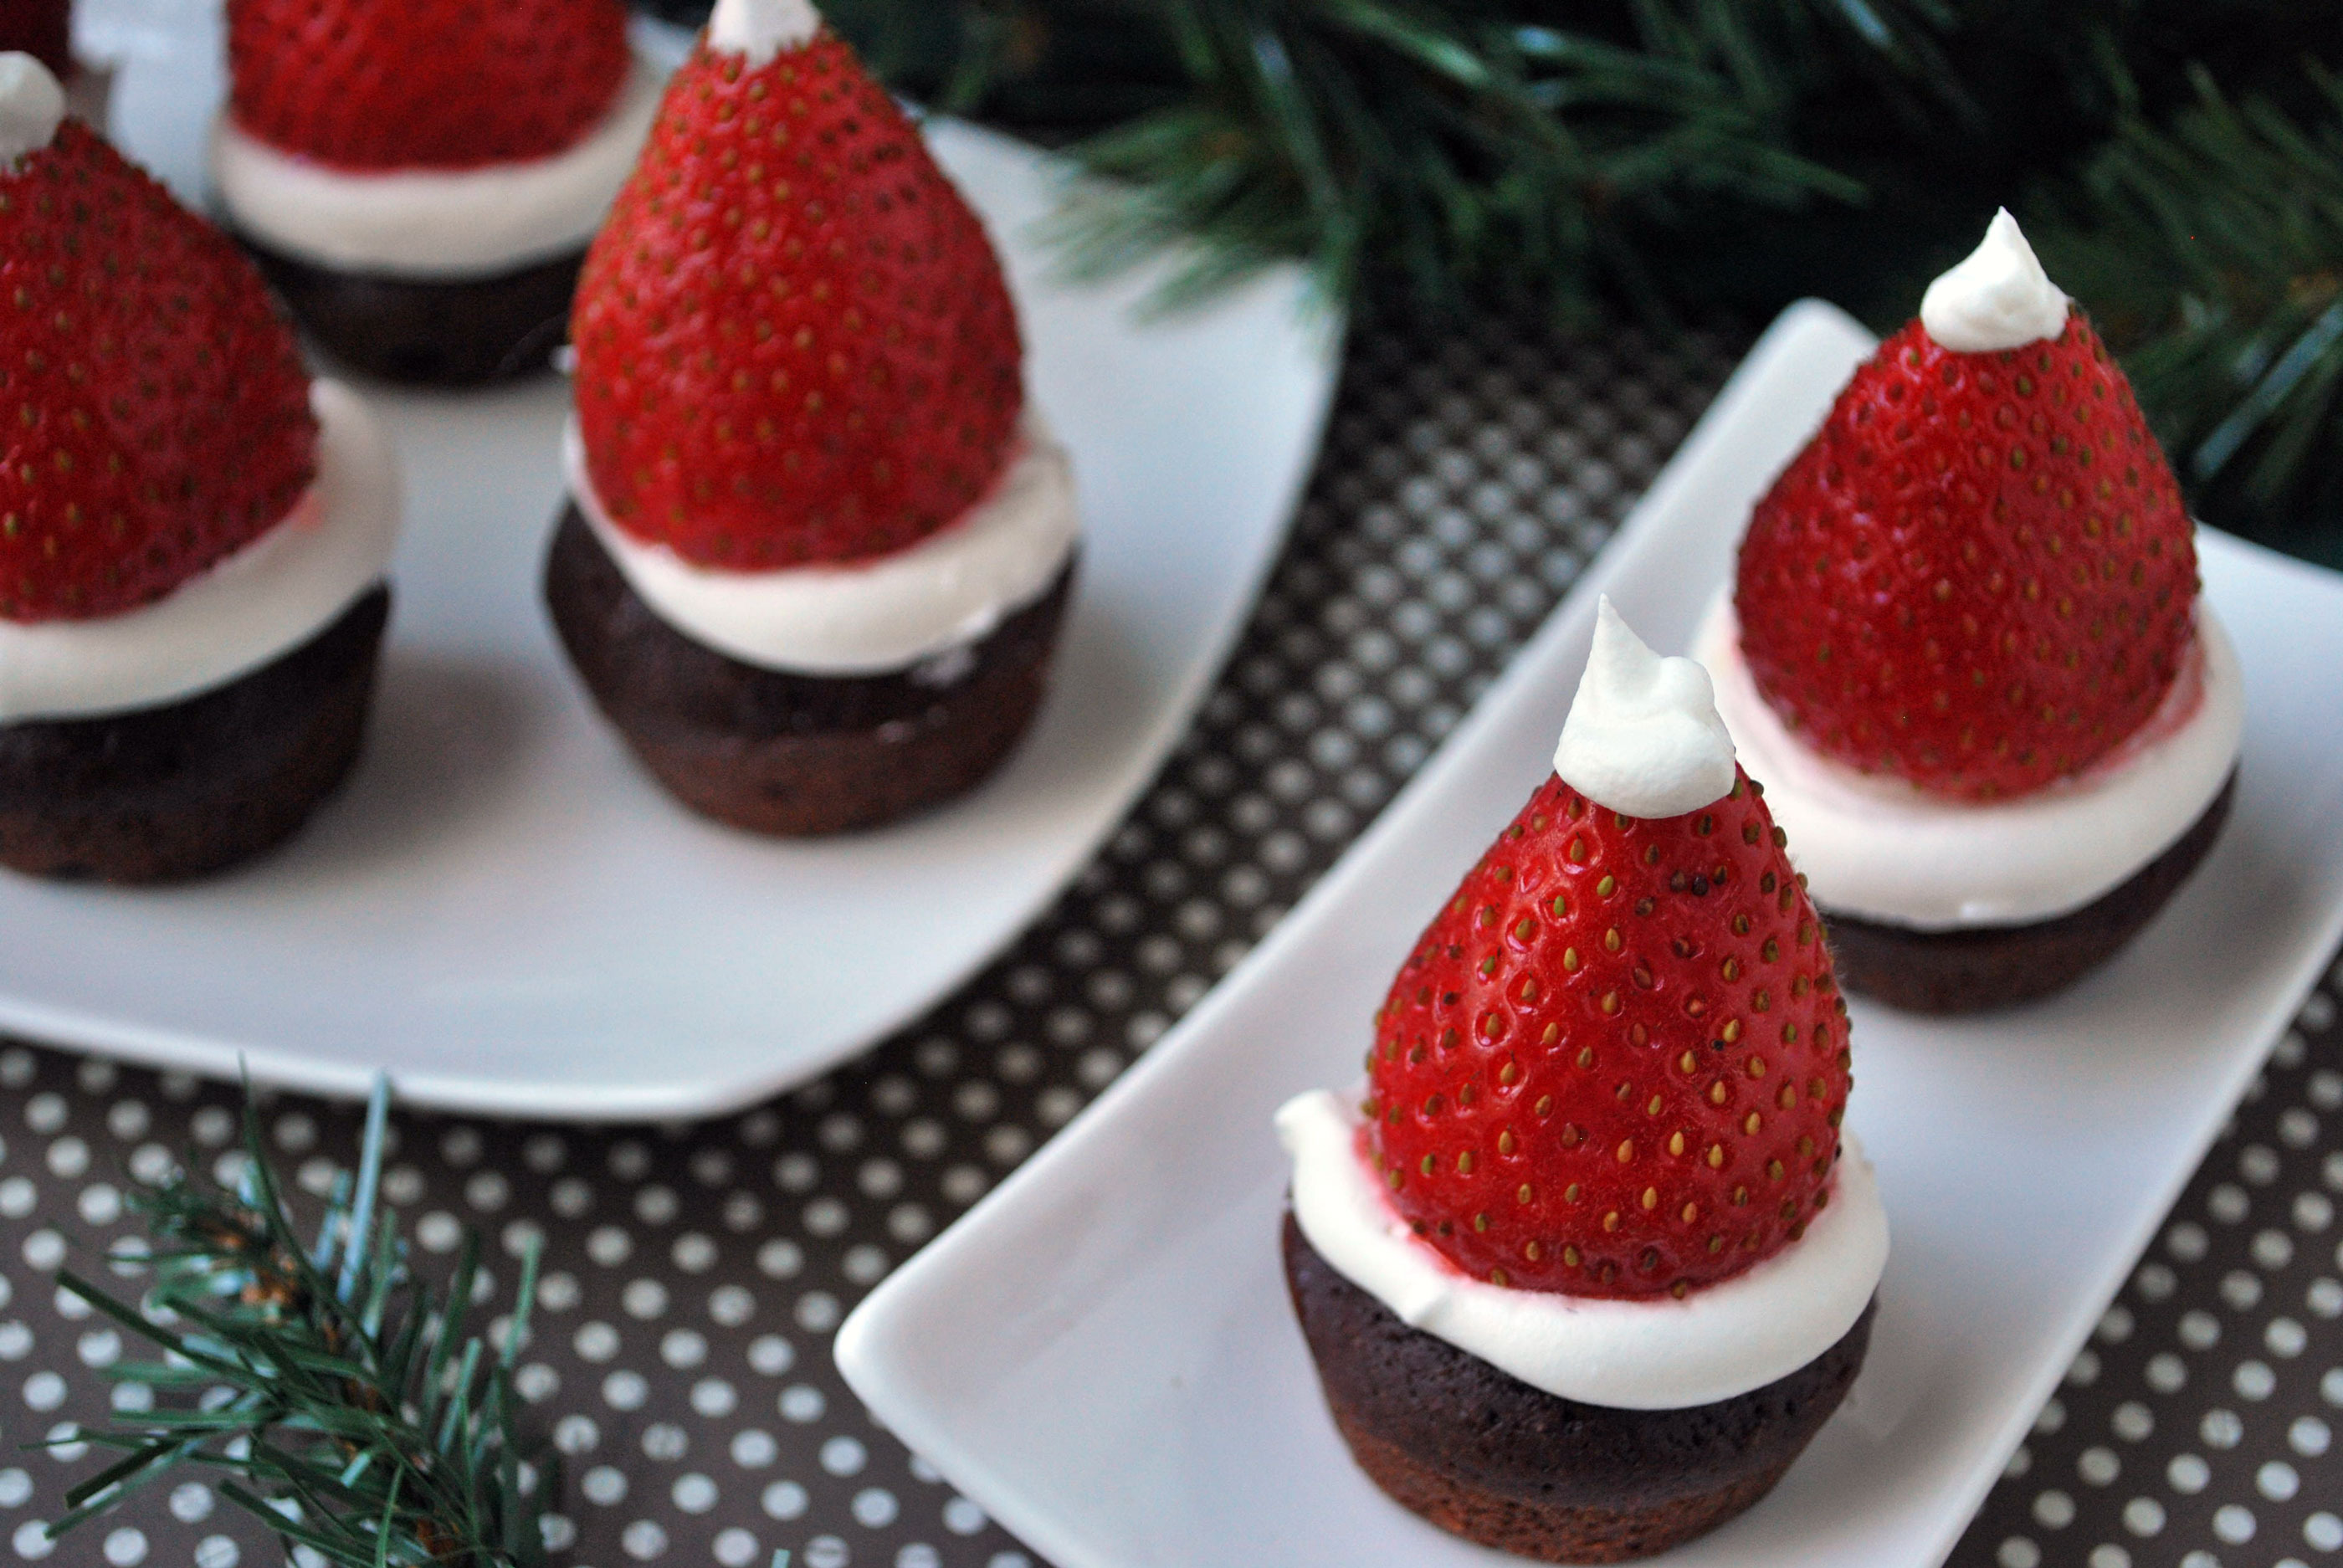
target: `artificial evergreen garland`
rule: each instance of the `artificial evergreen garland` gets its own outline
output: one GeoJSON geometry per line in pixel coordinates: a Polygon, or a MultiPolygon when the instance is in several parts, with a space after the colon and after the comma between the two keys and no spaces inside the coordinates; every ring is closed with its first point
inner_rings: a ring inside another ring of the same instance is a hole
{"type": "Polygon", "coordinates": [[[2126,347],[2125,363],[2181,475],[2208,516],[2252,520],[2270,541],[2343,564],[2343,82],[2316,65],[2308,69],[2325,110],[2306,124],[2259,97],[2234,106],[2201,74],[2197,104],[2177,116],[2168,135],[2132,123],[2087,165],[2072,196],[2043,203],[2046,259],[2126,347]]]}
{"type": "Polygon", "coordinates": [[[526,1339],[540,1250],[533,1243],[523,1257],[513,1310],[494,1346],[467,1328],[484,1292],[478,1235],[468,1233],[443,1295],[411,1272],[395,1217],[377,1202],[385,1147],[388,1086],[377,1083],[357,1172],[337,1181],[314,1238],[297,1233],[247,1101],[241,1171],[235,1187],[178,1172],[131,1197],[152,1238],[144,1253],[111,1261],[150,1281],[139,1303],[123,1302],[68,1269],[58,1283],[163,1354],[107,1368],[108,1378],[149,1391],[145,1410],[73,1437],[122,1457],[67,1493],[69,1513],[49,1528],[55,1540],[186,1465],[224,1473],[219,1493],[263,1520],[291,1551],[305,1546],[336,1568],[545,1568],[542,1513],[559,1488],[558,1466],[519,1431],[512,1361],[526,1339]]]}
{"type": "MultiPolygon", "coordinates": [[[[1110,268],[1178,245],[1174,298],[1195,296],[1272,260],[1309,261],[1329,297],[1370,311],[1498,304],[1587,323],[1620,308],[1662,322],[1726,312],[1754,322],[1803,294],[1834,298],[1885,331],[1909,318],[1925,282],[1972,246],[1996,205],[2017,208],[2037,246],[2121,351],[2205,516],[2343,562],[2343,487],[2335,382],[2343,373],[2343,317],[2325,317],[2343,269],[2343,116],[2326,69],[2343,65],[2343,35],[2331,0],[826,0],[823,9],[900,91],[1071,149],[1116,185],[1079,203],[1064,231],[1077,266],[1110,268]]],[[[705,0],[645,0],[672,12],[705,14],[705,0]]]]}

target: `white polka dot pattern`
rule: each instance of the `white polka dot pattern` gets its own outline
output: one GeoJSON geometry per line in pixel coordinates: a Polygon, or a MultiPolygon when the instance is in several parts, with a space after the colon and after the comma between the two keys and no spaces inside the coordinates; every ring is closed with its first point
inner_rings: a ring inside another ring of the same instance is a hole
{"type": "Polygon", "coordinates": [[[2302,1568],[2343,1558],[2343,1465],[2332,1450],[2343,1415],[2343,1236],[2335,1221],[2343,1193],[2343,1028],[2335,1027],[2343,962],[2338,962],[2305,1005],[2117,1301],[2108,1309],[1951,1560],[1952,1568],[2078,1563],[2092,1568],[2302,1568]]]}

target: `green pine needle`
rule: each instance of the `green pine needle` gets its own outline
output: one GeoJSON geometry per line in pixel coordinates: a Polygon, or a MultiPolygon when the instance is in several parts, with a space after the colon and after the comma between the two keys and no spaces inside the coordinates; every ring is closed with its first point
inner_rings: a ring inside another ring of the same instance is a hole
{"type": "Polygon", "coordinates": [[[143,1253],[115,1258],[115,1270],[148,1280],[142,1303],[125,1303],[67,1270],[59,1283],[162,1353],[157,1360],[116,1364],[106,1375],[153,1390],[155,1409],[73,1437],[122,1456],[67,1493],[68,1512],[48,1532],[55,1539],[184,1465],[221,1472],[220,1494],[264,1520],[288,1547],[306,1544],[336,1568],[545,1568],[541,1513],[558,1489],[558,1468],[521,1434],[512,1371],[535,1292],[540,1250],[533,1243],[523,1258],[515,1307],[497,1351],[468,1331],[479,1278],[479,1238],[468,1234],[445,1294],[437,1294],[407,1269],[395,1216],[377,1206],[389,1089],[379,1080],[370,1102],[357,1181],[337,1182],[314,1239],[297,1233],[266,1157],[248,1093],[240,1183],[233,1189],[180,1172],[134,1194],[152,1238],[143,1253]]]}
{"type": "Polygon", "coordinates": [[[2343,81],[2313,65],[2307,73],[2322,112],[2308,124],[2260,97],[2233,105],[2203,73],[2197,77],[2197,102],[2164,131],[2134,120],[2086,168],[2076,192],[2043,202],[2039,248],[2055,274],[2092,307],[2117,349],[2184,481],[2217,513],[2233,508],[2332,520],[2343,511],[2343,81]]]}
{"type": "MultiPolygon", "coordinates": [[[[1183,305],[1278,260],[1306,259],[1329,299],[1350,300],[1371,276],[1402,278],[1419,301],[1452,307],[1473,297],[1534,297],[1562,317],[1590,318],[1606,293],[1666,313],[1638,234],[1686,202],[1724,191],[1772,209],[1862,199],[1863,185],[1796,150],[1786,114],[1797,90],[1752,30],[1777,14],[1841,27],[1897,8],[1830,4],[1818,22],[1795,0],[1753,7],[1695,0],[1646,0],[1611,32],[1521,23],[1493,5],[1415,4],[1414,0],[1189,0],[1165,8],[1187,84],[1178,101],[1084,140],[1074,154],[1100,181],[1082,189],[1060,231],[1082,275],[1117,271],[1169,249],[1176,257],[1161,298],[1183,305]]],[[[1904,48],[1907,32],[1886,29],[1883,47],[1904,48]]]]}

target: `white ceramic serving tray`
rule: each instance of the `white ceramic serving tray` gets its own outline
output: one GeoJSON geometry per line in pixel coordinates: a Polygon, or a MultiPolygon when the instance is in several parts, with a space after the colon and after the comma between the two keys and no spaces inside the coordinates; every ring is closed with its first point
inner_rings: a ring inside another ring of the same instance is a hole
{"type": "MultiPolygon", "coordinates": [[[[287,849],[236,874],[182,890],[135,891],[0,880],[0,1028],[151,1062],[299,1085],[356,1093],[385,1068],[407,1101],[510,1115],[572,1119],[685,1117],[724,1111],[815,1073],[908,1020],[1003,946],[1065,882],[1128,807],[1185,726],[1272,561],[1316,448],[1337,362],[1332,325],[1309,322],[1300,276],[1276,272],[1202,313],[1152,322],[1134,312],[1148,281],[1086,290],[1055,281],[1035,235],[1060,173],[1032,150],[960,126],[937,126],[931,140],[1000,240],[1024,317],[1032,392],[1074,455],[1087,530],[1076,597],[1039,728],[1000,776],[966,801],[908,825],[834,842],[766,842],[691,819],[655,789],[593,713],[559,658],[537,596],[540,554],[560,497],[557,437],[569,398],[559,382],[468,397],[366,392],[397,435],[407,490],[407,527],[394,569],[397,603],[375,727],[353,782],[287,849]]],[[[133,57],[116,81],[115,132],[135,156],[189,184],[201,181],[200,133],[219,94],[216,34],[208,24],[133,57]]]]}
{"type": "MultiPolygon", "coordinates": [[[[1059,1568],[1216,1568],[1233,1563],[1420,1568],[1502,1561],[1435,1531],[1384,1499],[1350,1462],[1327,1416],[1285,1298],[1273,1240],[1286,1175],[1270,1117],[1296,1091],[1353,1082],[1372,1011],[1423,922],[1541,777],[1582,668],[1600,592],[1658,648],[1683,648],[1721,580],[1753,500],[1808,434],[1872,340],[1834,308],[1798,306],[1771,329],[1612,546],[1443,752],[1292,917],[1137,1068],[978,1208],[878,1288],[838,1336],[839,1364],[880,1420],[1059,1568]]],[[[2198,875],[2127,955],[2065,997],[2020,1011],[1959,1022],[1928,1022],[1858,1004],[1852,1122],[1875,1162],[1895,1235],[1868,1363],[1850,1399],[1773,1496],[1741,1520],[1667,1559],[1686,1568],[1915,1568],[1941,1561],[2343,932],[2343,737],[2332,689],[2343,659],[2343,579],[2207,533],[2202,573],[2243,658],[2250,710],[2236,816],[2198,875]]]]}

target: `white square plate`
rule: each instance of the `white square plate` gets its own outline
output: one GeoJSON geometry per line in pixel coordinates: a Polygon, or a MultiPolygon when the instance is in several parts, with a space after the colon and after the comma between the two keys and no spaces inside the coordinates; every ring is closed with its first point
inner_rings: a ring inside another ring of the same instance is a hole
{"type": "MultiPolygon", "coordinates": [[[[1420,1568],[1503,1561],[1439,1533],[1384,1499],[1349,1462],[1324,1409],[1283,1291],[1273,1236],[1287,1177],[1270,1118],[1290,1094],[1353,1081],[1373,1008],[1433,907],[1541,778],[1583,666],[1600,592],[1658,648],[1683,648],[1725,573],[1753,500],[1815,426],[1871,339],[1828,306],[1791,309],[1760,343],[1604,556],[1423,775],[1291,918],[1136,1069],[984,1202],[873,1292],[838,1336],[839,1364],[880,1420],[1060,1568],[1263,1563],[1420,1568]]],[[[1768,1501],[1668,1560],[1684,1567],[1896,1568],[1941,1561],[2343,931],[2343,737],[2332,689],[2343,659],[2343,578],[2206,533],[2202,573],[2243,658],[2250,710],[2235,818],[2197,876],[2127,954],[2052,1002],[1981,1020],[1929,1022],[1857,1004],[1853,1122],[1875,1163],[1895,1234],[1868,1363],[1846,1404],[1768,1501]]]]}
{"type": "MultiPolygon", "coordinates": [[[[1064,172],[1030,147],[946,123],[930,137],[1000,242],[1023,316],[1033,396],[1073,453],[1087,529],[1074,603],[1038,728],[998,778],[950,809],[881,832],[817,843],[763,841],[693,819],[657,790],[588,705],[554,645],[537,592],[543,548],[560,497],[558,434],[570,400],[559,382],[464,397],[367,390],[397,440],[408,498],[390,640],[368,749],[350,785],[287,849],[226,878],[162,892],[51,886],[0,876],[0,1027],[162,1064],[233,1074],[241,1055],[264,1080],[352,1093],[387,1068],[406,1100],[518,1116],[626,1119],[713,1115],[810,1076],[908,1020],[999,950],[1071,876],[1159,766],[1242,625],[1307,476],[1335,377],[1335,324],[1307,319],[1300,274],[1280,270],[1195,315],[1150,321],[1135,311],[1148,279],[1092,290],[1058,281],[1035,231],[1064,172]]],[[[191,6],[186,26],[130,60],[117,81],[114,130],[134,156],[199,190],[201,135],[220,94],[216,19],[191,6]]]]}

